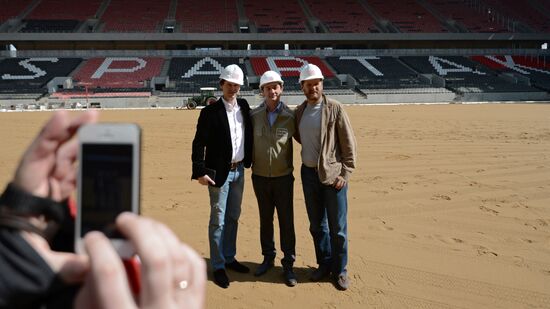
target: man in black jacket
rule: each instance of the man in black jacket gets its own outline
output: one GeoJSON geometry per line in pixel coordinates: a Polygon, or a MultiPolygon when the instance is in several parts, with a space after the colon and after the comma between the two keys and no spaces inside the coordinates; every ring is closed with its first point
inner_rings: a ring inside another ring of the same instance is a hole
{"type": "Polygon", "coordinates": [[[225,271],[226,268],[243,273],[249,272],[248,268],[235,260],[237,232],[244,186],[244,167],[250,167],[252,150],[252,129],[249,117],[250,108],[246,100],[237,98],[240,87],[244,82],[244,74],[239,66],[233,64],[224,68],[220,76],[220,85],[223,95],[219,100],[203,109],[200,114],[192,149],[192,179],[197,179],[201,185],[208,185],[211,209],[209,226],[210,260],[212,266],[215,283],[225,289],[229,286],[229,280],[225,271]]]}

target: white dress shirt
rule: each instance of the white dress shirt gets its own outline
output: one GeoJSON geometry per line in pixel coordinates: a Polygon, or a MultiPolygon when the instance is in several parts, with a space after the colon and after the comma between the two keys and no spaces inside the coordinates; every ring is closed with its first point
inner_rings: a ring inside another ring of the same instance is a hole
{"type": "Polygon", "coordinates": [[[231,140],[233,152],[231,162],[241,162],[244,158],[244,125],[243,116],[240,107],[237,103],[236,100],[231,103],[227,101],[222,97],[222,100],[225,106],[227,116],[230,130],[231,140]]]}

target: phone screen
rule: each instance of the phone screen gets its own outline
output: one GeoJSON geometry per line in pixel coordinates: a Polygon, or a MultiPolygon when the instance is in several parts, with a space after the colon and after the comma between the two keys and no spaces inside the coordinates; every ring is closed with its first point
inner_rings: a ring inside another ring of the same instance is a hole
{"type": "Polygon", "coordinates": [[[81,238],[88,232],[96,230],[103,232],[108,238],[123,238],[115,227],[115,219],[121,212],[132,211],[132,202],[133,144],[102,144],[82,143],[81,178],[82,183],[81,198],[81,238]]]}

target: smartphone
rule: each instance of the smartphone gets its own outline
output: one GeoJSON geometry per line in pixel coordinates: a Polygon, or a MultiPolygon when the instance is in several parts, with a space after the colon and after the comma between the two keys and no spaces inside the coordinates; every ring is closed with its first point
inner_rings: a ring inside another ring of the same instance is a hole
{"type": "Polygon", "coordinates": [[[140,173],[141,131],[139,125],[128,123],[96,123],[82,126],[78,131],[78,142],[79,146],[78,159],[79,165],[77,183],[77,213],[75,225],[75,252],[84,253],[82,239],[87,232],[94,231],[101,231],[110,239],[113,246],[122,258],[128,258],[134,255],[135,251],[130,242],[126,240],[116,228],[115,219],[121,213],[127,211],[139,214],[140,205],[140,173]]]}

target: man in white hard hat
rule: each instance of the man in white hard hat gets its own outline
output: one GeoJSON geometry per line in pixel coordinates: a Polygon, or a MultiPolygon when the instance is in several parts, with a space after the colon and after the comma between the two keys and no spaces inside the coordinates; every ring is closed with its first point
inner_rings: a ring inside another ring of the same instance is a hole
{"type": "Polygon", "coordinates": [[[335,286],[340,290],[346,290],[349,286],[349,280],[346,269],[348,257],[347,238],[347,192],[350,175],[355,167],[356,157],[356,143],[351,124],[347,115],[341,104],[335,100],[326,97],[323,93],[323,83],[324,77],[319,67],[313,64],[307,64],[301,69],[299,81],[306,100],[296,108],[296,140],[302,144],[301,159],[302,157],[301,175],[306,207],[310,224],[310,232],[313,238],[317,262],[320,266],[311,274],[311,281],[319,281],[331,274],[335,286]]]}
{"type": "Polygon", "coordinates": [[[245,99],[237,98],[240,86],[244,84],[244,73],[238,65],[232,64],[223,69],[220,75],[220,84],[223,94],[219,100],[201,110],[192,147],[192,179],[197,179],[200,184],[208,187],[211,208],[209,226],[210,260],[213,271],[214,282],[222,288],[227,288],[229,284],[229,279],[226,273],[226,268],[242,273],[249,273],[249,268],[235,260],[238,222],[241,211],[241,205],[244,186],[244,167],[250,167],[252,156],[252,128],[249,116],[250,110],[249,104],[245,99]]]}
{"type": "Polygon", "coordinates": [[[281,99],[284,83],[279,74],[273,71],[267,71],[260,77],[260,91],[265,100],[259,106],[251,111],[251,118],[254,134],[252,169],[252,181],[258,204],[260,220],[260,242],[264,260],[255,271],[254,276],[261,276],[274,266],[274,261],[276,254],[274,239],[274,211],[277,210],[279,224],[281,249],[284,255],[282,260],[284,281],[286,285],[291,287],[297,284],[296,274],[292,271],[295,258],[295,235],[293,215],[293,189],[294,185],[293,168],[293,145],[292,138],[295,132],[294,114],[281,99]]]}

